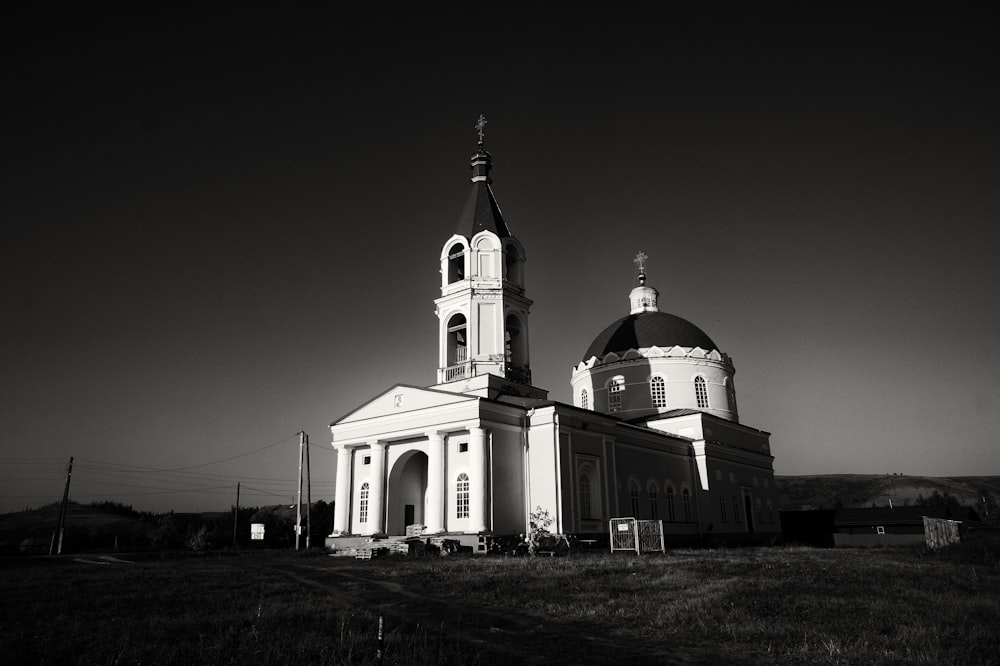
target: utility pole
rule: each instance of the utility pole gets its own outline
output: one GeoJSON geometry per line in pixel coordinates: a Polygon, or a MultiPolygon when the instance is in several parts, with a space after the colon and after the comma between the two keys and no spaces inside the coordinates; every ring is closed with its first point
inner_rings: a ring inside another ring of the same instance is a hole
{"type": "Polygon", "coordinates": [[[298,489],[296,507],[295,542],[295,550],[298,550],[300,545],[301,529],[302,494],[303,478],[303,463],[305,436],[304,431],[300,431],[299,461],[298,466],[298,489]]]}
{"type": "Polygon", "coordinates": [[[237,547],[237,538],[238,516],[239,509],[240,487],[240,481],[237,485],[236,504],[234,514],[233,544],[234,551],[237,547]]]}
{"type": "Polygon", "coordinates": [[[61,554],[66,512],[67,512],[68,498],[72,471],[73,457],[71,456],[68,463],[66,481],[58,521],[56,534],[50,547],[50,555],[52,555],[52,549],[55,545],[57,555],[61,554]]]}
{"type": "Polygon", "coordinates": [[[306,473],[307,494],[306,509],[306,519],[307,523],[306,536],[306,549],[310,548],[311,532],[311,472],[309,448],[309,436],[305,434],[305,451],[306,473]]]}

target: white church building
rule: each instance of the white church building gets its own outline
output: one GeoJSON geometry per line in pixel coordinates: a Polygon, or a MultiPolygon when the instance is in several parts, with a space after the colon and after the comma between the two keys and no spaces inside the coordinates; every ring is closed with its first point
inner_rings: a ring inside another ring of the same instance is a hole
{"type": "Polygon", "coordinates": [[[769,433],[739,423],[732,360],[696,325],[658,309],[658,291],[646,284],[645,255],[637,255],[637,284],[629,295],[630,310],[598,334],[572,371],[573,405],[548,400],[546,391],[533,386],[529,360],[530,300],[526,294],[524,248],[508,229],[491,187],[491,155],[484,149],[481,117],[478,149],[471,159],[471,189],[456,233],[445,239],[440,254],[441,294],[435,301],[438,323],[437,382],[429,388],[397,384],[330,425],[337,457],[334,531],[327,545],[343,537],[405,534],[408,525],[424,525],[423,535],[447,535],[473,544],[484,535],[503,536],[525,534],[531,512],[541,507],[554,519],[550,531],[606,541],[611,518],[661,519],[667,543],[767,539],[779,533],[769,433]]]}

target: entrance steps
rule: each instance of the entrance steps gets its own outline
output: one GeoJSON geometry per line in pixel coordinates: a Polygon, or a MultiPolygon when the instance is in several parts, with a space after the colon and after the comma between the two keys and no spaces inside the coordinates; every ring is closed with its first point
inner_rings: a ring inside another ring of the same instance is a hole
{"type": "Polygon", "coordinates": [[[392,554],[421,556],[428,553],[452,554],[462,552],[485,552],[484,535],[457,533],[423,534],[424,525],[411,525],[406,528],[406,535],[340,536],[327,538],[326,544],[331,556],[346,557],[368,560],[373,558],[392,554]]]}

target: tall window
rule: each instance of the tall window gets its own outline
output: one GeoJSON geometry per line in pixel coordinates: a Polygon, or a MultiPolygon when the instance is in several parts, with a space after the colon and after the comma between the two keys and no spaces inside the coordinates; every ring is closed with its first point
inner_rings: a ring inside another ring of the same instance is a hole
{"type": "MultiPolygon", "coordinates": [[[[454,366],[466,362],[468,358],[467,351],[467,322],[465,317],[462,313],[457,313],[448,320],[447,335],[447,365],[454,366]]],[[[463,379],[464,375],[448,379],[463,379]]]]}
{"type": "Polygon", "coordinates": [[[505,346],[506,360],[510,368],[526,369],[528,365],[526,337],[522,334],[522,327],[521,320],[513,314],[506,316],[505,323],[505,346]]]}
{"type": "Polygon", "coordinates": [[[729,377],[724,382],[729,403],[728,406],[729,411],[735,413],[737,410],[735,390],[733,382],[729,377]]]}
{"type": "Polygon", "coordinates": [[[691,505],[691,495],[688,488],[682,488],[682,497],[684,517],[685,522],[692,522],[691,505]]]}
{"type": "Polygon", "coordinates": [[[695,379],[695,390],[697,406],[698,408],[705,409],[709,408],[708,396],[705,378],[699,375],[695,379]]]}
{"type": "Polygon", "coordinates": [[[578,462],[576,473],[576,485],[578,497],[578,509],[577,514],[580,520],[598,520],[602,517],[601,478],[598,459],[588,456],[583,456],[578,462]]]}
{"type": "Polygon", "coordinates": [[[667,504],[667,518],[669,522],[676,522],[675,497],[675,492],[673,486],[668,486],[666,490],[667,504]]]}
{"type": "Polygon", "coordinates": [[[521,276],[519,256],[516,248],[508,244],[504,251],[505,269],[505,273],[504,277],[509,281],[520,286],[522,281],[521,276]]]}
{"type": "Polygon", "coordinates": [[[585,409],[589,409],[589,398],[587,390],[583,389],[580,395],[580,406],[585,409]]]}
{"type": "Polygon", "coordinates": [[[461,473],[457,478],[456,491],[456,517],[460,519],[469,517],[469,478],[465,473],[461,473]]]}
{"type": "Polygon", "coordinates": [[[650,480],[647,485],[647,491],[650,509],[650,518],[654,520],[659,519],[658,496],[658,487],[655,481],[650,480]]]}
{"type": "Polygon", "coordinates": [[[732,505],[734,518],[734,522],[738,523],[741,522],[741,518],[739,500],[739,495],[732,495],[732,505]]]}
{"type": "Polygon", "coordinates": [[[465,250],[463,245],[459,243],[454,245],[449,249],[448,260],[448,284],[464,279],[465,275],[465,250]]]}
{"type": "Polygon", "coordinates": [[[727,523],[727,510],[726,497],[721,495],[720,495],[719,499],[720,505],[720,523],[727,523]]]}
{"type": "Polygon", "coordinates": [[[359,510],[359,522],[366,523],[368,516],[369,492],[369,485],[366,481],[361,487],[360,493],[359,510]]]}
{"type": "Polygon", "coordinates": [[[638,481],[633,479],[629,483],[629,488],[632,512],[633,517],[638,518],[639,514],[640,500],[640,495],[641,489],[638,481]]]}
{"type": "Polygon", "coordinates": [[[618,376],[612,379],[608,386],[608,396],[609,412],[620,412],[622,407],[622,392],[624,389],[624,377],[618,376]]]}
{"type": "Polygon", "coordinates": [[[662,408],[667,406],[665,383],[664,377],[655,376],[651,378],[650,387],[652,402],[654,407],[658,408],[662,408]]]}

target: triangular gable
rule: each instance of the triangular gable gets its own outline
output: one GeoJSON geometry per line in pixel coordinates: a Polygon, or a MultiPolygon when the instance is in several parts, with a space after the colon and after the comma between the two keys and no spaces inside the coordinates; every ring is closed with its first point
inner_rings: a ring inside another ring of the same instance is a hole
{"type": "Polygon", "coordinates": [[[472,396],[400,384],[399,383],[331,424],[335,425],[362,421],[392,414],[398,414],[427,408],[476,400],[476,396],[472,396]]]}

